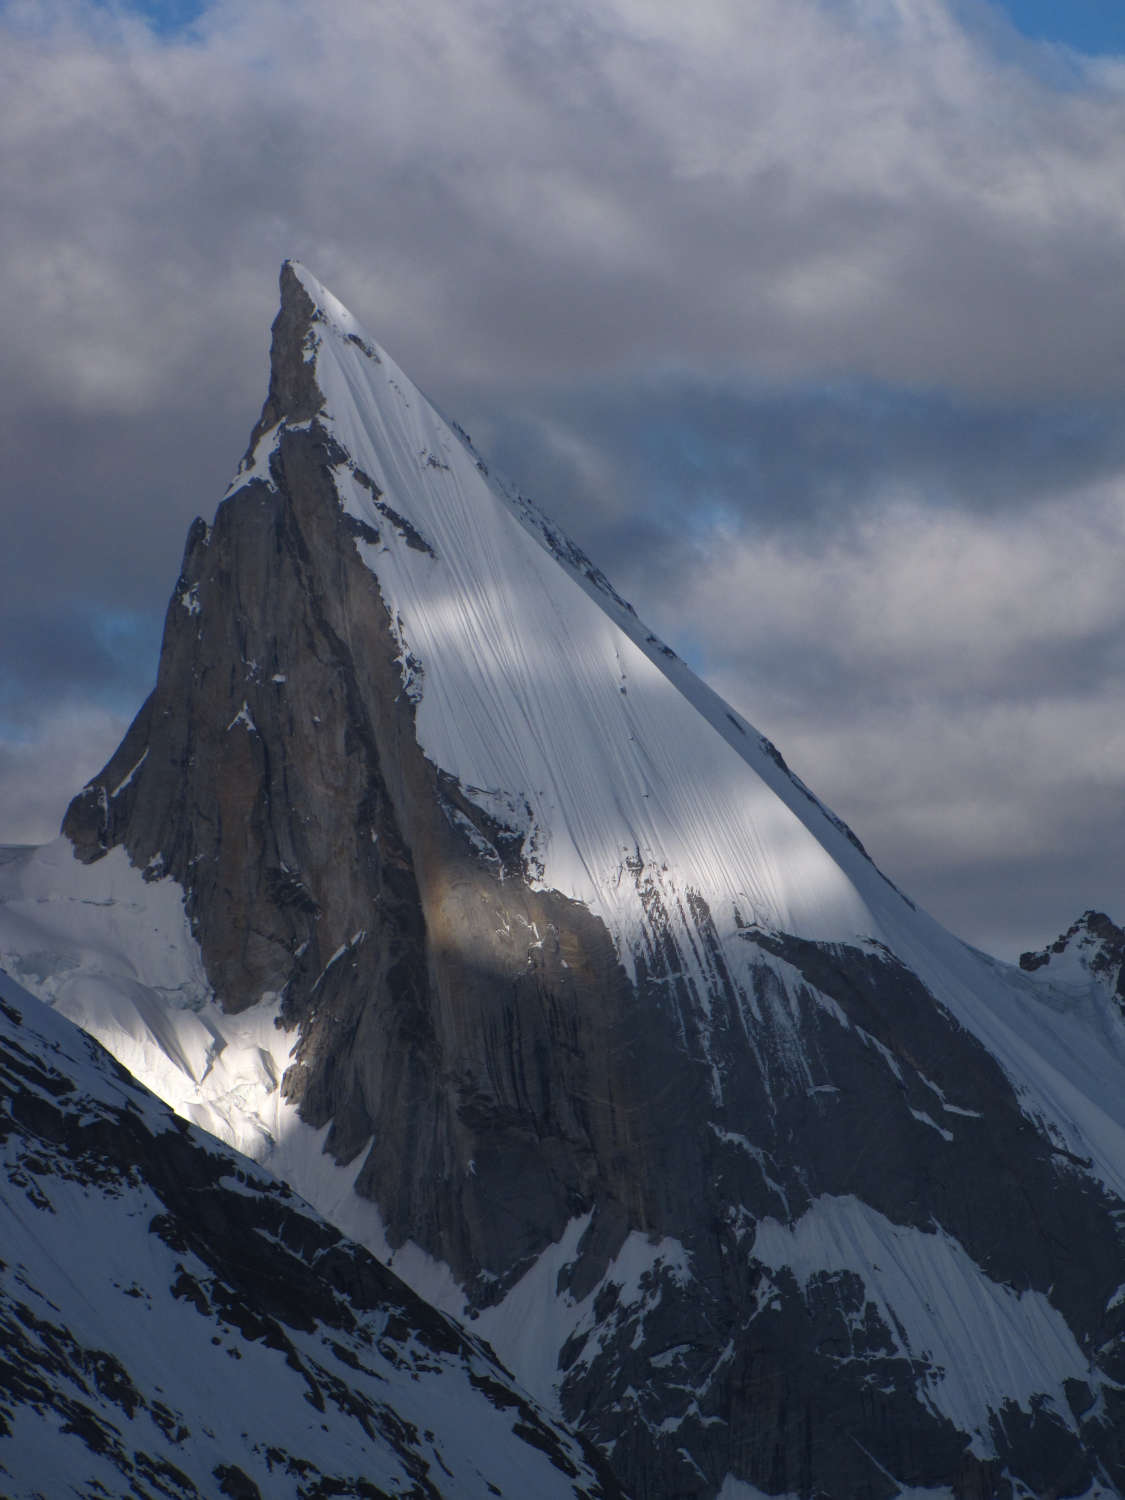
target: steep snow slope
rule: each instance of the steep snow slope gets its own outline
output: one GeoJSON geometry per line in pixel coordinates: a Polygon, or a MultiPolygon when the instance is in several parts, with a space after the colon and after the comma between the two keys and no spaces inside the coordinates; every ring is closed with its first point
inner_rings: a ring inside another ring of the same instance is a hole
{"type": "Polygon", "coordinates": [[[345,1241],[282,1185],[180,1121],[119,1069],[101,1049],[0,973],[0,1197],[4,1229],[0,1284],[0,1487],[10,1500],[71,1494],[293,1496],[507,1496],[604,1497],[618,1493],[610,1478],[596,1476],[577,1442],[542,1418],[482,1347],[428,1308],[363,1251],[345,1241]]]}
{"type": "Polygon", "coordinates": [[[324,314],[326,332],[315,353],[316,380],[325,396],[324,422],[344,451],[335,479],[346,512],[374,530],[382,521],[371,480],[426,545],[400,539],[355,542],[376,576],[414,672],[418,741],[431,761],[456,777],[475,803],[522,833],[539,864],[538,881],[589,906],[607,921],[627,964],[644,940],[645,912],[627,860],[669,873],[665,898],[683,902],[689,888],[705,898],[724,938],[746,922],[829,940],[878,935],[872,915],[836,860],[759,776],[768,758],[754,732],[734,731],[750,743],[737,749],[677,689],[663,669],[660,648],[615,598],[544,547],[544,532],[532,530],[531,513],[492,483],[477,459],[384,351],[374,346],[338,301],[301,268],[301,284],[324,314]]]}
{"type": "Polygon", "coordinates": [[[3,911],[0,961],[10,974],[76,1024],[96,1037],[128,1070],[182,1116],[251,1157],[263,1162],[284,1133],[285,1110],[279,1084],[288,1062],[293,1039],[275,1024],[277,1007],[266,1004],[232,1017],[215,1004],[185,910],[182,890],[171,878],[145,879],[119,847],[93,867],[77,862],[70,841],[62,837],[41,848],[0,849],[0,907],[3,911]]]}
{"type": "MultiPolygon", "coordinates": [[[[1015,970],[969,950],[899,895],[860,850],[854,838],[779,762],[778,753],[653,636],[592,566],[524,500],[496,483],[465,437],[449,425],[342,304],[303,267],[295,273],[321,314],[308,354],[326,403],[320,419],[342,447],[333,477],[344,509],[357,523],[356,547],[373,571],[400,638],[405,691],[415,700],[418,740],[429,759],[456,778],[471,800],[522,837],[538,884],[580,901],[604,919],[627,968],[654,944],[651,910],[658,903],[685,935],[693,924],[692,903],[703,900],[728,965],[742,967],[746,933],[760,928],[817,940],[888,946],[1002,1063],[1026,1104],[1075,1155],[1090,1156],[1113,1191],[1125,1192],[1125,1034],[1117,1027],[1094,1035],[1043,1004],[1015,970]],[[409,526],[385,526],[388,505],[409,526]]],[[[687,936],[678,946],[689,961],[688,983],[703,1006],[711,993],[706,962],[687,936]]],[[[276,428],[265,434],[233,490],[267,466],[276,428]]]]}

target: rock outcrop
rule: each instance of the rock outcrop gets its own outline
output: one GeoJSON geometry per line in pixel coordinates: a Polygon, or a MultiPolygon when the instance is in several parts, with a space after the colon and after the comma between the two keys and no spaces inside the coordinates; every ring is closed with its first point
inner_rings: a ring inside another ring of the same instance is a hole
{"type": "Polygon", "coordinates": [[[1067,981],[1093,980],[1101,991],[1112,998],[1121,1014],[1125,1018],[1125,932],[1103,913],[1088,910],[1046,949],[1020,954],[1020,968],[1029,973],[1042,972],[1045,977],[1067,981]]]}

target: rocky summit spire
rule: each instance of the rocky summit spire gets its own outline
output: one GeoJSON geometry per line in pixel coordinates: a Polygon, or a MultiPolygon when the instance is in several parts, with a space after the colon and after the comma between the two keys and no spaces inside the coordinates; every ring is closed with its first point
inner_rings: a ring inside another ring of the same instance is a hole
{"type": "MultiPolygon", "coordinates": [[[[169,608],[156,688],[116,754],[70,807],[63,831],[86,870],[81,922],[96,921],[97,885],[133,865],[155,890],[180,892],[214,1002],[190,1012],[204,1042],[193,1052],[175,986],[131,969],[137,1014],[104,1023],[136,1066],[157,1068],[190,1109],[236,1134],[488,1337],[527,1385],[583,1426],[636,1497],[776,1494],[887,1497],[910,1488],[967,1496],[1125,1492],[1125,1265],[1118,1222],[1125,1205],[1125,1097],[1121,1038],[1092,1029],[1037,978],[973,953],[914,908],[757,732],[697,680],[530,501],[496,483],[481,457],[331,295],[293,262],[284,266],[268,397],[244,461],[211,526],[195,522],[169,608]]],[[[48,982],[73,996],[92,947],[87,939],[48,982]]],[[[30,966],[44,943],[9,932],[30,966]]]]}
{"type": "Polygon", "coordinates": [[[308,288],[310,280],[296,262],[286,260],[282,266],[280,276],[280,306],[271,330],[270,371],[269,389],[261,415],[252,433],[244,463],[249,461],[262,435],[283,420],[296,424],[313,418],[323,406],[323,396],[316,384],[312,360],[308,358],[307,342],[318,310],[308,288]]]}

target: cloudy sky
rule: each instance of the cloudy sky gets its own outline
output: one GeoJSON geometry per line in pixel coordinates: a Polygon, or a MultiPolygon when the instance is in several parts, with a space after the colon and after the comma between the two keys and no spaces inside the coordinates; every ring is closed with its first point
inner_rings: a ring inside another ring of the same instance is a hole
{"type": "Polygon", "coordinates": [[[295,255],[328,283],[483,450],[569,529],[657,629],[783,750],[791,764],[857,831],[886,871],[957,932],[1005,957],[1047,941],[1089,905],[1125,916],[1125,8],[1108,0],[600,0],[137,0],[0,0],[0,215],[3,544],[0,548],[0,840],[52,837],[69,796],[102,763],[152,683],[164,610],[191,517],[214,512],[262,402],[279,261],[295,255]]]}

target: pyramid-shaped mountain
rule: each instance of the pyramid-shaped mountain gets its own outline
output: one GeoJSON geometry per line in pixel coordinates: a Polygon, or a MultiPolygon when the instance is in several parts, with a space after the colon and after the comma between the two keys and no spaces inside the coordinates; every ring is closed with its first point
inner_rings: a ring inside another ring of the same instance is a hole
{"type": "Polygon", "coordinates": [[[437,1304],[472,1322],[525,1385],[598,1444],[635,1500],[678,1497],[1125,1494],[1125,1022],[1100,988],[1018,970],[967,948],[910,903],[756,731],[704,686],[530,502],[504,484],[332,295],[292,262],[284,267],[268,397],[245,459],[211,526],[195,522],[168,613],[157,684],[115,756],[71,805],[60,841],[0,865],[0,962],[94,1033],[180,1111],[268,1164],[437,1304]]]}

